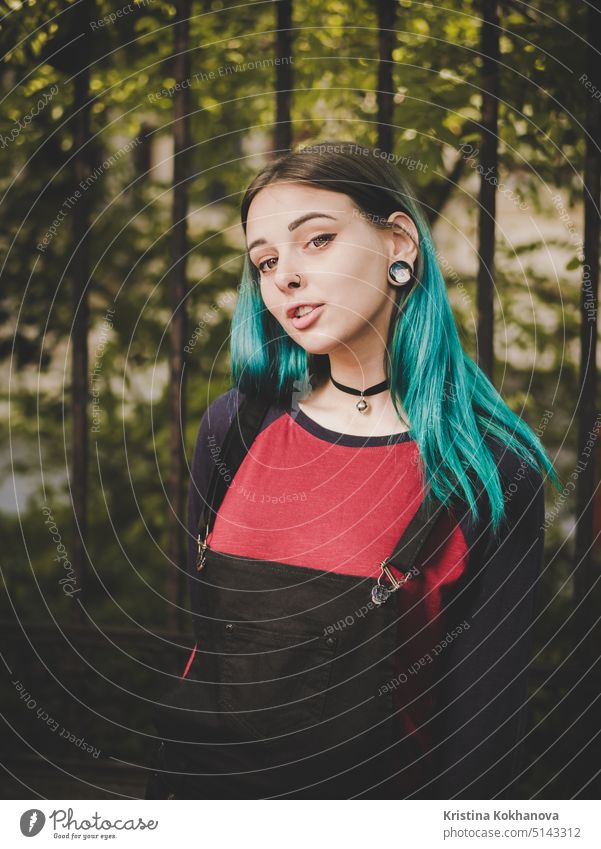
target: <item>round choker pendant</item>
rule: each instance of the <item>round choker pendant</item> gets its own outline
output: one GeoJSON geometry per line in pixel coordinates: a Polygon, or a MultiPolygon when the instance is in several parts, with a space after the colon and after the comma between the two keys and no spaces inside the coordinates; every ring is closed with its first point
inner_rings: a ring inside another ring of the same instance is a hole
{"type": "Polygon", "coordinates": [[[364,413],[369,409],[369,405],[365,398],[365,396],[375,395],[384,391],[388,388],[388,380],[385,380],[380,383],[368,388],[364,390],[360,390],[340,384],[330,374],[330,378],[333,384],[341,391],[360,397],[359,401],[356,402],[356,408],[360,413],[364,413]]]}

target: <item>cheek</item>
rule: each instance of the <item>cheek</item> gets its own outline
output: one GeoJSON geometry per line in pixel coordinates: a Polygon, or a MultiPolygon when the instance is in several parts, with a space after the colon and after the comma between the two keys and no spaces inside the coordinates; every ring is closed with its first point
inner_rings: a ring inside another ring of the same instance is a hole
{"type": "Polygon", "coordinates": [[[339,303],[345,310],[346,314],[352,316],[357,312],[362,313],[372,305],[377,298],[377,292],[367,281],[357,278],[357,269],[355,269],[353,275],[347,277],[336,290],[333,294],[333,300],[339,303]]]}
{"type": "Polygon", "coordinates": [[[278,305],[281,299],[278,300],[274,291],[273,288],[268,285],[264,285],[260,287],[260,294],[265,310],[270,313],[279,321],[280,317],[279,314],[278,305]]]}
{"type": "Polygon", "coordinates": [[[273,293],[269,286],[265,283],[261,282],[259,286],[259,290],[260,294],[265,306],[269,307],[273,302],[273,293]]]}

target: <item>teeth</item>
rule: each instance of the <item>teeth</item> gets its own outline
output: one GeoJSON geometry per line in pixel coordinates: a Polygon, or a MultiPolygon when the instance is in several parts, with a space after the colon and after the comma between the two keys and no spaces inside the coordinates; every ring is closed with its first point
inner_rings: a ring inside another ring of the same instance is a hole
{"type": "Polygon", "coordinates": [[[300,317],[309,313],[309,312],[313,311],[314,307],[308,306],[302,306],[298,308],[297,309],[295,313],[295,317],[300,317]]]}

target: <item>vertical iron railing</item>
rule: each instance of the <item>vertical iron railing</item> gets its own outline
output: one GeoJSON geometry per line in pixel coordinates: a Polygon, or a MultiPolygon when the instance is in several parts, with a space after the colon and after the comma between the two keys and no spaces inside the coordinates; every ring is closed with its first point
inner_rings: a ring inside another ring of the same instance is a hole
{"type": "Polygon", "coordinates": [[[482,16],[481,42],[482,64],[482,86],[480,163],[482,168],[479,195],[479,225],[478,229],[479,247],[479,263],[477,281],[478,326],[477,330],[478,364],[491,380],[493,379],[494,355],[493,334],[494,328],[495,234],[496,212],[496,180],[490,179],[489,173],[496,177],[498,162],[499,35],[498,0],[481,0],[482,16]]]}
{"type": "Polygon", "coordinates": [[[178,0],[174,32],[173,72],[177,87],[174,97],[173,137],[174,141],[171,248],[172,260],[169,291],[171,312],[170,341],[170,381],[169,390],[170,452],[169,489],[170,498],[168,551],[171,565],[169,572],[167,595],[170,603],[167,625],[172,628],[181,627],[182,615],[186,551],[184,531],[186,524],[184,497],[185,461],[184,429],[186,405],[184,357],[185,353],[187,318],[186,312],[188,236],[187,228],[190,132],[189,127],[190,101],[189,86],[178,84],[190,79],[189,24],[191,0],[178,0]]]}

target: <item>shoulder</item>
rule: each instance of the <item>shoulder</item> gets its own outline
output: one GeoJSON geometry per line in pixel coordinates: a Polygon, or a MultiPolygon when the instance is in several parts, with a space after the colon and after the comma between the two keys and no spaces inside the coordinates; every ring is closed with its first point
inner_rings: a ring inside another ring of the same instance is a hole
{"type": "Polygon", "coordinates": [[[469,545],[477,548],[498,545],[500,540],[508,537],[529,536],[529,531],[534,535],[544,522],[545,503],[544,498],[544,477],[534,456],[529,460],[524,458],[513,449],[497,440],[487,439],[487,446],[490,450],[496,468],[503,505],[503,515],[497,530],[493,533],[491,503],[483,481],[479,478],[472,480],[479,518],[476,522],[466,501],[462,500],[458,509],[459,520],[465,537],[469,545]]]}
{"type": "Polygon", "coordinates": [[[208,450],[211,446],[221,445],[243,398],[238,389],[234,387],[221,394],[210,403],[201,418],[196,437],[193,454],[192,469],[193,476],[197,476],[208,450]]]}
{"type": "Polygon", "coordinates": [[[521,512],[534,500],[544,500],[544,478],[535,456],[530,455],[528,460],[512,449],[495,440],[489,447],[494,458],[499,475],[499,479],[506,504],[512,507],[514,512],[521,512]]]}
{"type": "MultiPolygon", "coordinates": [[[[235,386],[213,399],[203,414],[198,429],[190,469],[191,484],[189,494],[189,505],[191,522],[194,523],[202,501],[206,496],[213,470],[224,462],[222,454],[222,450],[227,433],[235,419],[242,403],[247,396],[235,386]]],[[[260,432],[264,430],[279,416],[283,413],[286,407],[274,402],[269,407],[261,425],[260,432]]]]}
{"type": "Polygon", "coordinates": [[[198,428],[190,466],[189,515],[190,527],[195,529],[202,504],[207,496],[213,464],[219,460],[218,455],[226,434],[240,404],[242,397],[236,388],[231,388],[213,400],[203,414],[198,428]]]}
{"type": "Polygon", "coordinates": [[[220,395],[210,403],[202,417],[199,429],[199,435],[211,436],[221,442],[242,402],[244,396],[235,386],[220,395]]]}
{"type": "MultiPolygon", "coordinates": [[[[213,400],[203,415],[198,429],[194,453],[196,462],[198,457],[204,454],[207,447],[222,446],[229,429],[246,397],[245,393],[233,386],[213,400]]],[[[261,426],[261,431],[267,427],[287,409],[285,404],[272,402],[269,406],[261,426]]]]}
{"type": "Polygon", "coordinates": [[[498,470],[503,504],[503,514],[497,529],[493,531],[490,521],[490,504],[484,516],[486,522],[485,537],[487,541],[487,552],[493,553],[500,550],[500,555],[509,561],[514,557],[519,560],[523,558],[532,560],[534,565],[539,560],[544,544],[544,523],[545,509],[544,478],[534,455],[528,454],[528,460],[509,447],[497,443],[492,450],[498,470]]]}

